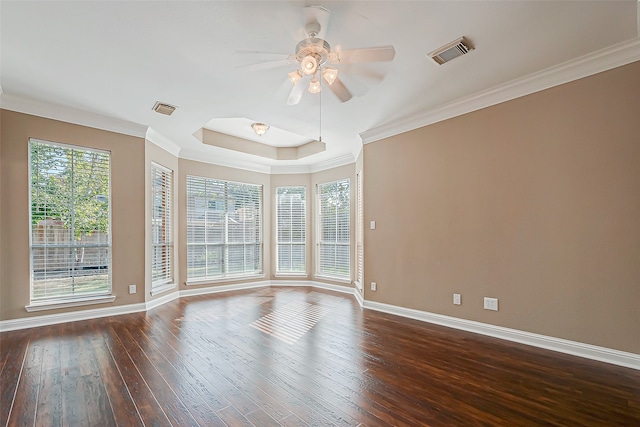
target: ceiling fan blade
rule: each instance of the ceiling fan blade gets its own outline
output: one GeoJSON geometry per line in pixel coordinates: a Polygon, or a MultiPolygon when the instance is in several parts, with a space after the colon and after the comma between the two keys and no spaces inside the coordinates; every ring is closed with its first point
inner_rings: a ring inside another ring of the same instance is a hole
{"type": "Polygon", "coordinates": [[[240,64],[235,67],[248,69],[259,70],[274,68],[289,65],[296,63],[295,55],[293,55],[282,53],[276,53],[252,51],[236,51],[234,56],[240,64]]]}
{"type": "Polygon", "coordinates": [[[294,85],[289,94],[287,101],[287,105],[296,105],[299,103],[304,92],[305,87],[308,87],[307,80],[309,80],[304,78],[300,80],[294,85]]]}
{"type": "Polygon", "coordinates": [[[395,56],[395,50],[393,46],[383,46],[381,47],[377,47],[337,51],[338,60],[335,62],[344,63],[378,62],[392,61],[395,56]]]}
{"type": "Polygon", "coordinates": [[[330,85],[324,85],[329,88],[338,98],[341,102],[345,102],[351,99],[353,94],[349,91],[339,78],[335,78],[337,79],[330,85]]]}

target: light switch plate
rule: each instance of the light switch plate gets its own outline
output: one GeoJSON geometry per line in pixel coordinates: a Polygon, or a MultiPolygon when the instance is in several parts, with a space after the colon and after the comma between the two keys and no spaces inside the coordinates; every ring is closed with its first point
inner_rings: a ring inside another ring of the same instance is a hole
{"type": "Polygon", "coordinates": [[[489,310],[498,311],[498,300],[499,299],[495,298],[484,297],[484,309],[489,310]]]}
{"type": "Polygon", "coordinates": [[[376,221],[370,221],[370,228],[371,230],[375,230],[376,228],[376,221]]]}
{"type": "Polygon", "coordinates": [[[136,287],[137,288],[135,284],[130,284],[129,287],[129,294],[135,294],[137,291],[136,287]]]}
{"type": "Polygon", "coordinates": [[[453,296],[453,304],[456,305],[461,305],[461,295],[456,293],[454,293],[453,296]]]}

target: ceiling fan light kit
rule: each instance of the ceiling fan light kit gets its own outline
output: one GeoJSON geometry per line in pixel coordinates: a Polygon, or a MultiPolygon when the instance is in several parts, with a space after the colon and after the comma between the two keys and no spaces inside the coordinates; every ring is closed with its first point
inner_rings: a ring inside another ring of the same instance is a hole
{"type": "Polygon", "coordinates": [[[329,85],[333,84],[336,79],[338,74],[338,70],[336,69],[328,68],[324,68],[322,71],[322,76],[329,85]]]}
{"type": "Polygon", "coordinates": [[[320,81],[315,77],[313,77],[310,82],[308,90],[311,93],[319,93],[321,90],[320,81]]]}
{"type": "Polygon", "coordinates": [[[294,86],[295,86],[302,77],[302,74],[300,70],[296,70],[288,74],[289,78],[294,86]]]}
{"type": "Polygon", "coordinates": [[[317,70],[319,65],[317,59],[312,55],[306,55],[300,62],[302,69],[303,73],[307,75],[311,75],[315,73],[317,70]]]}

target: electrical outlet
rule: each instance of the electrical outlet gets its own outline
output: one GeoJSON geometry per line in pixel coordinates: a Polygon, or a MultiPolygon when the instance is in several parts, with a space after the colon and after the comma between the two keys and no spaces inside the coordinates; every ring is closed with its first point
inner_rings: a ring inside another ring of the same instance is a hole
{"type": "Polygon", "coordinates": [[[461,305],[461,295],[456,293],[454,293],[453,296],[453,304],[456,305],[461,305]]]}
{"type": "Polygon", "coordinates": [[[129,287],[129,294],[135,294],[137,291],[136,287],[137,288],[135,284],[130,284],[129,287]]]}
{"type": "Polygon", "coordinates": [[[371,283],[370,287],[372,291],[376,291],[377,290],[377,286],[376,282],[371,282],[371,283]]]}
{"type": "Polygon", "coordinates": [[[498,311],[498,300],[499,299],[495,298],[484,297],[484,309],[489,310],[498,311]]]}

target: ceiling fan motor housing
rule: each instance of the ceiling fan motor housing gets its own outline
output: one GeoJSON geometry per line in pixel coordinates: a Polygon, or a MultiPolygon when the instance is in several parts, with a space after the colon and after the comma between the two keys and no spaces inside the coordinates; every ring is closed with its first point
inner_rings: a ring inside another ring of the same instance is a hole
{"type": "Polygon", "coordinates": [[[328,42],[322,39],[316,38],[308,38],[299,42],[296,47],[296,59],[301,65],[306,56],[311,56],[316,59],[318,66],[321,66],[325,64],[329,58],[331,52],[331,48],[328,42]]]}

